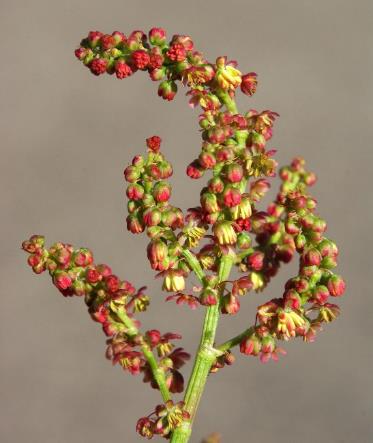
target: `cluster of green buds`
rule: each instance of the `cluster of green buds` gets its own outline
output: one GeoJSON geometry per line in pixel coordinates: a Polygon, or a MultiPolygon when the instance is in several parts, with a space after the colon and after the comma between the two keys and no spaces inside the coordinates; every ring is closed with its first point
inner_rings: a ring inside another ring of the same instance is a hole
{"type": "Polygon", "coordinates": [[[333,270],[337,263],[338,249],[334,242],[325,237],[326,223],[315,213],[316,201],[307,191],[316,181],[316,175],[306,170],[304,160],[296,157],[289,166],[280,169],[281,187],[275,200],[265,210],[259,206],[270,187],[269,179],[276,175],[275,149],[267,147],[278,113],[268,110],[238,112],[235,97],[238,90],[251,97],[257,89],[257,76],[253,71],[242,75],[236,62],[219,55],[213,64],[195,49],[192,39],[185,35],[175,35],[168,41],[163,28],[152,28],[148,34],[138,30],[126,35],[118,31],[108,34],[91,31],[74,54],[94,75],[109,74],[123,80],[138,71],[147,71],[152,81],[158,81],[158,95],[169,102],[174,98],[180,84],[186,87],[190,106],[201,108],[199,123],[202,138],[200,151],[186,168],[187,175],[194,180],[209,175],[200,193],[198,206],[188,209],[186,214],[170,203],[172,167],[160,151],[161,139],[155,135],[147,139],[147,155],[136,155],[124,172],[127,188],[128,205],[127,228],[133,234],[146,233],[149,239],[147,254],[151,267],[163,280],[163,290],[168,293],[166,300],[206,310],[201,339],[183,402],[174,402],[170,394],[183,392],[184,381],[179,369],[189,358],[189,354],[172,343],[181,336],[173,333],[161,334],[156,328],[142,333],[134,314],[146,310],[150,298],[144,294],[145,286],[137,290],[129,283],[116,277],[107,265],[95,265],[91,251],[85,248],[75,249],[70,245],[58,243],[45,250],[43,236],[33,236],[22,245],[30,255],[28,261],[36,274],[48,270],[54,283],[64,296],[84,296],[91,316],[102,325],[107,337],[107,357],[133,374],[143,373],[145,382],[160,390],[164,402],[151,414],[138,420],[137,431],[147,439],[157,435],[172,439],[170,443],[186,443],[189,439],[194,418],[208,375],[234,363],[233,347],[238,346],[242,354],[256,356],[264,363],[286,352],[277,343],[297,337],[311,343],[324,323],[329,323],[339,315],[339,307],[329,301],[344,294],[345,282],[333,270]],[[220,314],[235,315],[240,311],[242,297],[250,292],[262,293],[282,265],[291,261],[299,253],[299,274],[287,281],[283,295],[261,304],[257,309],[254,324],[219,346],[214,342],[220,314]],[[199,283],[189,290],[186,286],[186,279],[193,271],[199,283]],[[229,280],[233,266],[242,274],[237,279],[229,280]]]}

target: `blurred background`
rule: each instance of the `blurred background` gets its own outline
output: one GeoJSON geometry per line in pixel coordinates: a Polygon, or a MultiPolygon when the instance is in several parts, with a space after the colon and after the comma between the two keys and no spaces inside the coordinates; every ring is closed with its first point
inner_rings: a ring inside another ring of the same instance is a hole
{"type": "MultiPolygon", "coordinates": [[[[1,61],[0,76],[1,186],[1,293],[0,430],[2,443],[62,443],[137,442],[143,440],[135,432],[136,419],[149,413],[159,401],[159,394],[104,359],[105,339],[99,326],[91,321],[82,300],[61,298],[46,275],[34,277],[19,244],[33,233],[45,234],[48,245],[58,240],[92,248],[97,261],[110,264],[115,273],[139,286],[147,283],[152,299],[152,309],[141,317],[145,326],[183,333],[184,347],[194,354],[200,333],[203,309],[194,311],[165,302],[160,280],[155,280],[146,258],[147,237],[130,235],[125,229],[126,203],[122,171],[135,154],[145,151],[145,138],[157,133],[163,140],[163,150],[174,166],[172,203],[185,209],[197,205],[202,181],[190,181],[183,171],[201,149],[196,110],[189,109],[182,89],[172,104],[162,101],[156,94],[157,85],[141,73],[123,82],[107,76],[96,78],[75,59],[73,51],[91,29],[106,32],[164,27],[170,37],[175,33],[191,35],[197,47],[212,61],[220,54],[239,61],[241,71],[259,73],[258,92],[251,98],[239,94],[239,110],[270,109],[280,113],[270,147],[278,148],[277,159],[285,165],[297,154],[306,158],[309,167],[320,179],[312,191],[319,202],[319,214],[328,221],[328,234],[341,249],[338,272],[347,279],[347,295],[339,301],[342,311],[340,319],[326,327],[313,344],[296,341],[285,344],[288,354],[277,363],[261,364],[258,359],[238,355],[235,365],[210,377],[190,441],[197,443],[210,432],[219,431],[223,442],[302,443],[371,442],[373,437],[372,336],[372,168],[373,102],[372,73],[373,3],[369,0],[306,0],[147,2],[119,0],[96,1],[70,0],[0,1],[0,29],[1,61]]],[[[217,337],[220,343],[253,323],[256,306],[273,297],[281,296],[285,280],[296,272],[296,263],[281,272],[264,294],[251,294],[244,300],[238,317],[222,317],[217,337]]],[[[183,371],[187,377],[191,368],[190,362],[183,371]]]]}

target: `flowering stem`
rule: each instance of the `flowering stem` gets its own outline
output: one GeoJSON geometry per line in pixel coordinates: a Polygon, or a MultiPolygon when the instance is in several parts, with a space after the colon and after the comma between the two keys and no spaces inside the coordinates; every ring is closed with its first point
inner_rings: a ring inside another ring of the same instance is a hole
{"type": "MultiPolygon", "coordinates": [[[[159,367],[156,359],[153,352],[148,344],[144,341],[141,335],[141,348],[146,359],[151,369],[153,376],[157,383],[161,393],[162,397],[165,402],[170,400],[171,396],[168,388],[166,382],[164,371],[159,367]]],[[[132,336],[140,336],[139,332],[132,319],[129,317],[124,309],[119,308],[115,311],[118,317],[127,328],[127,335],[132,336]]]]}
{"type": "Polygon", "coordinates": [[[229,112],[233,114],[237,114],[238,112],[238,110],[234,99],[229,96],[228,92],[222,91],[217,91],[216,94],[221,102],[225,105],[229,112]]]}
{"type": "Polygon", "coordinates": [[[184,249],[182,253],[183,253],[184,257],[187,261],[188,264],[194,272],[195,274],[201,282],[202,284],[205,278],[205,275],[201,266],[197,258],[196,257],[190,250],[184,249]]]}
{"type": "Polygon", "coordinates": [[[147,360],[152,371],[154,378],[158,385],[164,402],[165,402],[171,399],[171,396],[168,388],[166,382],[164,371],[159,367],[155,357],[151,349],[147,343],[143,343],[141,347],[145,357],[147,360]]]}
{"type": "Polygon", "coordinates": [[[245,337],[250,335],[253,331],[254,328],[251,327],[234,337],[220,345],[216,348],[218,350],[222,352],[225,352],[229,350],[237,345],[241,343],[241,342],[245,337]]]}
{"type": "MultiPolygon", "coordinates": [[[[184,399],[185,405],[185,409],[190,415],[190,419],[182,424],[182,426],[176,429],[172,434],[171,443],[187,443],[191,434],[191,428],[211,367],[217,356],[221,353],[213,347],[219,318],[219,303],[208,307],[206,312],[202,334],[199,348],[184,399]]],[[[221,258],[218,275],[218,283],[222,283],[228,279],[233,262],[233,256],[225,255],[221,258]]],[[[221,293],[224,289],[224,285],[221,285],[221,293]]]]}

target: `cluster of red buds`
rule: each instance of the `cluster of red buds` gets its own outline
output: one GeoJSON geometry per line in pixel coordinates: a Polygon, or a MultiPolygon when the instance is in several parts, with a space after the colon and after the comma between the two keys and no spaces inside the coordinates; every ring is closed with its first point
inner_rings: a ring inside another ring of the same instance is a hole
{"type": "Polygon", "coordinates": [[[138,420],[136,428],[138,433],[142,436],[150,439],[155,435],[159,435],[166,438],[169,438],[173,430],[180,426],[184,421],[189,419],[190,417],[189,413],[184,408],[184,402],[180,401],[175,404],[171,399],[164,404],[158,405],[153,413],[146,417],[143,417],[138,420]]]}
{"type": "Polygon", "coordinates": [[[278,113],[268,110],[260,112],[252,109],[240,114],[234,101],[237,90],[250,97],[257,89],[257,76],[253,71],[242,75],[236,63],[220,55],[213,64],[197,51],[190,36],[174,35],[168,42],[163,28],[152,28],[147,35],[138,29],[127,36],[117,31],[107,35],[97,31],[89,33],[74,53],[94,75],[109,74],[123,80],[138,71],[147,71],[151,79],[159,82],[158,95],[169,102],[174,98],[180,84],[186,86],[190,107],[200,106],[201,150],[187,168],[186,173],[191,179],[199,179],[206,173],[210,175],[200,194],[199,206],[189,209],[186,214],[170,203],[172,166],[160,151],[161,139],[157,135],[147,138],[147,155],[136,155],[124,172],[127,188],[128,205],[127,228],[133,234],[145,233],[150,238],[146,253],[151,266],[163,279],[163,290],[170,293],[166,299],[194,308],[205,305],[206,313],[200,345],[183,402],[173,403],[170,393],[183,392],[183,378],[179,369],[190,357],[183,349],[174,347],[173,341],[182,338],[177,334],[162,334],[156,329],[142,333],[134,314],[145,310],[149,303],[144,287],[136,291],[131,284],[116,277],[107,265],[95,265],[90,250],[59,243],[45,250],[43,236],[34,236],[22,246],[30,255],[28,260],[36,274],[48,270],[54,283],[64,296],[84,296],[92,318],[101,323],[108,338],[107,357],[133,374],[143,373],[145,381],[161,391],[164,403],[151,414],[138,420],[137,431],[144,437],[162,436],[176,443],[188,442],[194,417],[208,374],[235,363],[232,347],[239,345],[241,353],[259,357],[261,361],[275,360],[285,352],[277,343],[298,336],[311,343],[323,323],[329,323],[339,315],[339,307],[329,301],[344,294],[345,282],[332,271],[337,263],[338,249],[334,242],[325,237],[326,223],[315,212],[316,200],[308,194],[308,188],[316,182],[315,174],[306,171],[304,160],[296,157],[290,165],[279,170],[282,184],[276,199],[264,210],[258,206],[270,187],[269,178],[276,176],[277,163],[274,157],[276,150],[267,148],[278,113]],[[257,309],[255,323],[246,330],[219,346],[214,343],[219,314],[236,315],[241,308],[241,297],[251,291],[262,292],[283,264],[290,262],[297,252],[300,258],[298,275],[286,282],[283,296],[261,304],[257,309]],[[186,288],[186,277],[193,272],[199,281],[189,292],[186,288]],[[234,280],[228,280],[233,265],[244,275],[234,280]]]}
{"type": "Polygon", "coordinates": [[[190,357],[182,348],[176,348],[172,342],[181,338],[180,334],[168,333],[162,335],[158,330],[150,330],[142,334],[139,329],[141,325],[139,321],[134,318],[135,313],[145,311],[149,303],[149,297],[144,294],[145,287],[136,290],[131,283],[116,276],[107,264],[94,264],[92,252],[86,248],[75,249],[70,244],[56,243],[47,250],[44,246],[44,236],[34,235],[22,244],[23,249],[29,253],[28,263],[36,273],[40,274],[44,271],[48,270],[54,284],[63,296],[84,296],[88,310],[93,320],[100,323],[105,334],[108,338],[106,355],[114,364],[118,364],[133,375],[143,373],[145,382],[149,382],[153,388],[160,389],[151,369],[151,362],[148,357],[155,351],[158,359],[157,364],[165,379],[165,383],[170,391],[175,393],[183,391],[184,380],[179,370],[190,357]]]}

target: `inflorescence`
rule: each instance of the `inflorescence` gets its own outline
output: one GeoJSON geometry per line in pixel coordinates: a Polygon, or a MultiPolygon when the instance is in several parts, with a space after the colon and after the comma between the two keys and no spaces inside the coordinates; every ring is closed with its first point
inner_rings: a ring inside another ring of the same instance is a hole
{"type": "MultiPolygon", "coordinates": [[[[316,202],[307,189],[317,181],[315,174],[306,170],[304,159],[296,158],[279,172],[282,184],[276,198],[264,211],[258,205],[270,187],[269,178],[276,176],[275,149],[266,149],[278,114],[268,110],[258,112],[252,109],[242,114],[238,112],[234,99],[238,87],[247,96],[253,95],[257,87],[257,75],[252,72],[243,75],[237,68],[237,63],[220,56],[211,64],[196,50],[190,36],[176,35],[167,43],[165,30],[153,27],[148,36],[141,31],[134,31],[128,37],[117,31],[110,35],[91,31],[74,54],[97,76],[106,73],[123,80],[138,71],[147,71],[151,79],[159,82],[158,95],[169,102],[175,97],[180,83],[188,88],[187,93],[191,107],[201,106],[202,112],[198,119],[202,137],[202,150],[187,168],[187,176],[198,180],[207,172],[212,173],[200,194],[200,205],[185,212],[170,203],[172,166],[161,152],[161,138],[155,135],[146,140],[147,150],[145,155],[136,155],[124,171],[128,201],[127,229],[134,234],[146,233],[149,239],[147,255],[151,267],[163,281],[163,290],[170,293],[166,299],[195,309],[199,306],[218,307],[221,314],[236,315],[240,309],[242,297],[251,291],[262,292],[283,264],[290,262],[297,252],[300,258],[298,274],[286,282],[283,295],[260,305],[257,309],[254,323],[239,335],[216,347],[217,356],[210,369],[211,373],[235,361],[231,349],[237,344],[242,354],[256,356],[264,363],[285,352],[277,343],[297,337],[311,343],[323,324],[331,322],[339,315],[339,307],[330,301],[344,294],[345,282],[333,270],[337,264],[338,249],[334,242],[325,237],[326,222],[316,214],[316,202]],[[243,276],[235,280],[219,281],[218,272],[223,257],[227,257],[243,276]],[[186,288],[186,279],[191,272],[195,272],[201,283],[199,287],[186,288]]],[[[33,236],[23,243],[23,249],[29,253],[28,263],[37,274],[48,269],[54,284],[64,296],[83,296],[93,319],[101,324],[107,337],[107,357],[134,375],[142,373],[145,381],[161,391],[164,402],[151,414],[138,420],[137,431],[149,439],[155,434],[169,437],[190,415],[183,402],[173,403],[169,393],[182,393],[184,382],[179,369],[189,358],[189,354],[173,344],[181,335],[152,330],[142,333],[134,315],[147,309],[150,300],[143,288],[137,290],[128,282],[117,277],[108,266],[94,264],[92,253],[86,248],[75,249],[70,245],[58,242],[46,250],[43,236],[33,236]]]]}

